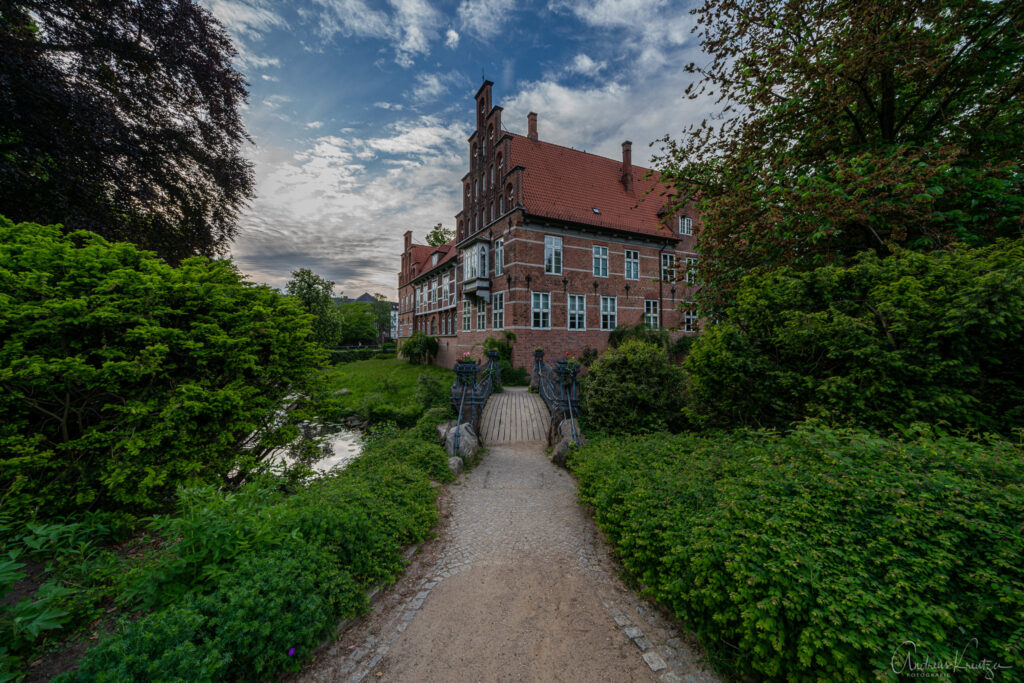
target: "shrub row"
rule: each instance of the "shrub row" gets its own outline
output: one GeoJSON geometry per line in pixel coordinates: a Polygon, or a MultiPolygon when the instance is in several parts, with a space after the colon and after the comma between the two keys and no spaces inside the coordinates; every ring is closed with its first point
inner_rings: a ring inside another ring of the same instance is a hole
{"type": "Polygon", "coordinates": [[[380,349],[372,347],[358,349],[333,349],[329,350],[329,361],[333,364],[339,364],[362,360],[368,360],[376,357],[382,353],[380,349]]]}
{"type": "Polygon", "coordinates": [[[581,500],[593,505],[597,521],[615,547],[627,571],[655,598],[693,626],[711,656],[741,675],[760,680],[867,680],[896,676],[892,666],[908,666],[894,651],[907,640],[917,644],[913,663],[990,660],[1019,671],[1024,667],[1024,565],[1024,539],[1020,515],[1024,505],[1024,459],[1020,446],[923,433],[888,439],[866,432],[805,425],[786,436],[763,432],[596,439],[569,459],[579,479],[581,500]]]}
{"type": "Polygon", "coordinates": [[[726,320],[711,326],[690,351],[685,364],[689,385],[689,412],[696,423],[711,426],[783,426],[810,416],[885,429],[918,421],[949,424],[953,428],[1007,434],[1024,423],[1024,367],[1019,358],[1024,342],[1024,239],[972,250],[964,247],[924,254],[901,250],[883,259],[870,252],[861,255],[849,267],[827,266],[804,272],[786,268],[744,279],[726,320]]]}
{"type": "Polygon", "coordinates": [[[262,680],[297,668],[341,619],[367,610],[366,589],[376,582],[394,580],[404,567],[402,547],[423,539],[436,522],[435,493],[429,479],[450,479],[443,449],[432,441],[433,413],[414,428],[401,433],[391,426],[369,434],[362,455],[341,472],[315,481],[292,495],[281,494],[272,478],[248,485],[234,494],[208,489],[183,492],[181,509],[170,519],[157,520],[153,527],[172,544],[165,557],[146,569],[135,581],[136,600],[156,608],[86,652],[79,669],[61,677],[63,681],[189,680],[262,680]]]}

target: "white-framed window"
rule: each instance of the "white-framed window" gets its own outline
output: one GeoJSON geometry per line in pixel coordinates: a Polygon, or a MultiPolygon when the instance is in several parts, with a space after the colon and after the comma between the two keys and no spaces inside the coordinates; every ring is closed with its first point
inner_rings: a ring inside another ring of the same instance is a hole
{"type": "Polygon", "coordinates": [[[442,277],[442,290],[441,295],[443,303],[446,305],[449,303],[450,293],[450,278],[447,274],[442,277]]]}
{"type": "Polygon", "coordinates": [[[596,277],[608,277],[608,247],[604,246],[593,246],[593,275],[596,277]]]}
{"type": "Polygon", "coordinates": [[[463,257],[464,281],[472,280],[481,277],[487,277],[487,245],[481,244],[465,251],[463,257]]]}
{"type": "Polygon", "coordinates": [[[645,300],[644,307],[644,322],[647,327],[653,329],[657,329],[659,326],[659,300],[645,300]]]}
{"type": "Polygon", "coordinates": [[[562,240],[559,236],[545,236],[544,259],[544,272],[548,274],[553,274],[558,275],[562,274],[562,240]]]}
{"type": "Polygon", "coordinates": [[[439,256],[440,255],[436,253],[432,255],[432,266],[436,266],[438,262],[439,256]]]}
{"type": "Polygon", "coordinates": [[[627,249],[624,251],[625,257],[625,268],[624,275],[626,280],[639,280],[639,251],[627,249]]]}
{"type": "Polygon", "coordinates": [[[550,293],[532,292],[532,328],[537,329],[550,329],[550,293]]]}
{"type": "MultiPolygon", "coordinates": [[[[697,312],[689,308],[684,311],[683,320],[683,331],[690,333],[697,331],[697,326],[698,316],[697,312]]],[[[692,302],[686,302],[687,306],[692,306],[692,302]]]]}
{"type": "Polygon", "coordinates": [[[679,217],[679,231],[681,235],[692,235],[692,219],[689,217],[679,217]]]}
{"type": "Polygon", "coordinates": [[[601,296],[601,330],[614,330],[617,325],[617,301],[616,297],[611,297],[601,296]]]}
{"type": "Polygon", "coordinates": [[[493,329],[500,329],[504,328],[504,312],[505,292],[497,292],[493,294],[492,307],[492,325],[493,329]]]}
{"type": "Polygon", "coordinates": [[[487,277],[488,271],[488,259],[487,246],[483,244],[478,246],[477,251],[478,267],[479,277],[487,277]]]}
{"type": "Polygon", "coordinates": [[[661,258],[661,278],[666,281],[675,279],[675,255],[671,253],[662,253],[661,258]]]}
{"type": "Polygon", "coordinates": [[[503,274],[504,264],[504,259],[503,238],[497,238],[494,243],[494,270],[496,276],[503,274]]]}
{"type": "Polygon", "coordinates": [[[472,311],[472,304],[470,299],[468,296],[463,300],[462,319],[462,327],[463,331],[471,331],[472,311]]]}
{"type": "Polygon", "coordinates": [[[438,282],[436,278],[431,280],[431,305],[436,307],[438,299],[438,282]]]}
{"type": "Polygon", "coordinates": [[[698,259],[693,257],[686,257],[686,285],[695,285],[697,280],[697,269],[698,259]]]}
{"type": "Polygon", "coordinates": [[[586,330],[586,310],[585,295],[568,294],[568,313],[567,328],[571,330],[586,330]]]}
{"type": "Polygon", "coordinates": [[[477,314],[477,329],[482,330],[486,329],[486,302],[482,299],[478,299],[476,304],[477,314]]]}

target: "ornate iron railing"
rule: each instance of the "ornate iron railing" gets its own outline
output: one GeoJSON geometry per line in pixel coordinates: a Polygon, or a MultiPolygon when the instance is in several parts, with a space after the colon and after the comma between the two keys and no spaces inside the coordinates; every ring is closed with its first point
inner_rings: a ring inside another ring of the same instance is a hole
{"type": "Polygon", "coordinates": [[[456,379],[452,386],[450,396],[451,403],[458,416],[454,440],[454,453],[458,455],[460,432],[459,428],[463,422],[471,424],[475,433],[480,435],[480,425],[485,404],[495,388],[501,386],[500,371],[498,360],[498,351],[487,351],[488,360],[481,371],[481,365],[474,361],[457,361],[454,368],[456,375],[456,379]]]}
{"type": "Polygon", "coordinates": [[[538,391],[547,406],[552,418],[553,427],[566,419],[570,420],[570,427],[573,441],[578,441],[577,424],[576,419],[579,413],[580,386],[578,380],[579,364],[564,358],[553,363],[546,363],[543,359],[543,350],[537,349],[534,354],[535,361],[534,372],[538,380],[538,391]]]}

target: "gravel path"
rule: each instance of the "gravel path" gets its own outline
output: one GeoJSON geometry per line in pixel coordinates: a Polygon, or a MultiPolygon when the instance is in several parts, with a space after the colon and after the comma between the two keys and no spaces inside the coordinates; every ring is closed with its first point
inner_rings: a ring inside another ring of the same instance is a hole
{"type": "Polygon", "coordinates": [[[330,681],[718,681],[701,667],[690,641],[623,584],[596,526],[576,502],[573,478],[548,462],[543,442],[494,445],[484,454],[483,461],[442,494],[442,520],[438,537],[426,544],[397,584],[380,595],[370,616],[354,625],[336,642],[322,649],[297,680],[330,681]]]}

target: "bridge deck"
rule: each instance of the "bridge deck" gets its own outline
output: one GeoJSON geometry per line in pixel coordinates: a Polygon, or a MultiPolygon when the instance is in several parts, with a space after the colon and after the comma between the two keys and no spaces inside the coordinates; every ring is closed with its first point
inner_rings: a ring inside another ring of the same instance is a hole
{"type": "Polygon", "coordinates": [[[537,394],[529,393],[525,387],[506,387],[502,393],[492,394],[484,408],[481,424],[481,435],[485,445],[547,440],[549,413],[541,397],[537,394]]]}

